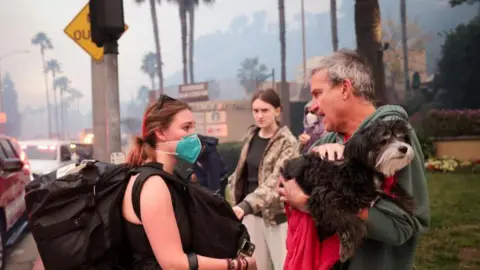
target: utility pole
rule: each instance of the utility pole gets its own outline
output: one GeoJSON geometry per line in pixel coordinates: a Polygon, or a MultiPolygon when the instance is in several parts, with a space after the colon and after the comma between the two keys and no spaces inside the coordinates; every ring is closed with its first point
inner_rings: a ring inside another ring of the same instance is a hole
{"type": "Polygon", "coordinates": [[[410,82],[409,75],[408,46],[407,27],[406,0],[400,0],[399,3],[400,3],[401,31],[402,39],[403,59],[405,88],[407,100],[411,98],[410,82]]]}
{"type": "Polygon", "coordinates": [[[106,83],[106,101],[107,137],[107,150],[110,155],[121,152],[121,140],[120,117],[119,85],[118,66],[118,44],[117,40],[108,41],[104,46],[105,75],[106,83]]]}
{"type": "Polygon", "coordinates": [[[105,68],[104,60],[98,61],[91,59],[92,87],[92,104],[93,128],[94,138],[93,142],[94,148],[94,159],[106,162],[109,160],[109,153],[107,150],[107,134],[106,111],[106,94],[105,76],[103,76],[105,68]]]}
{"type": "Polygon", "coordinates": [[[94,43],[99,47],[104,47],[104,57],[102,63],[92,63],[92,97],[99,98],[93,102],[95,145],[95,158],[102,161],[118,162],[118,157],[123,155],[121,151],[120,114],[119,89],[118,62],[118,40],[125,30],[124,16],[123,11],[123,0],[90,0],[89,4],[90,10],[91,36],[94,43]]]}
{"type": "Polygon", "coordinates": [[[304,0],[301,0],[301,10],[302,30],[302,41],[303,61],[303,65],[304,81],[304,85],[306,85],[308,78],[307,70],[306,65],[306,43],[305,24],[305,19],[304,4],[304,0]]]}
{"type": "Polygon", "coordinates": [[[279,36],[280,44],[281,66],[281,72],[280,70],[281,77],[281,81],[279,93],[280,100],[283,108],[282,107],[281,121],[283,125],[290,126],[291,115],[290,112],[290,100],[289,85],[286,80],[286,32],[285,9],[285,5],[284,0],[278,0],[279,22],[279,36]]]}
{"type": "Polygon", "coordinates": [[[336,0],[330,0],[330,13],[332,37],[332,47],[334,52],[336,52],[338,49],[338,45],[339,41],[338,41],[337,16],[337,9],[336,0]]]}

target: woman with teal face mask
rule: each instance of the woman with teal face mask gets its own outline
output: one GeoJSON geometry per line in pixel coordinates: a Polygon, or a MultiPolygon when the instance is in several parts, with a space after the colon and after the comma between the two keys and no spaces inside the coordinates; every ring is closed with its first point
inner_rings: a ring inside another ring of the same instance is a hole
{"type": "Polygon", "coordinates": [[[176,144],[175,150],[174,152],[170,152],[158,149],[157,150],[158,152],[176,156],[178,158],[191,164],[195,163],[199,156],[202,150],[202,145],[200,140],[197,134],[185,135],[181,140],[175,141],[169,141],[157,144],[157,146],[159,149],[161,144],[165,144],[172,143],[176,144]]]}
{"type": "MultiPolygon", "coordinates": [[[[191,233],[187,217],[187,210],[182,200],[182,196],[170,182],[166,182],[159,176],[153,176],[147,179],[140,192],[140,206],[141,220],[136,216],[132,202],[132,188],[137,175],[130,178],[123,200],[122,213],[125,220],[125,227],[135,259],[135,263],[130,269],[147,269],[151,270],[160,269],[197,269],[197,266],[192,266],[192,260],[198,264],[198,269],[224,270],[233,267],[237,269],[256,269],[256,264],[254,258],[236,259],[231,260],[210,258],[192,254],[185,254],[184,250],[191,250],[191,233]]],[[[132,147],[127,157],[127,163],[133,167],[137,167],[150,162],[157,162],[163,164],[163,170],[172,175],[178,159],[191,163],[195,162],[200,154],[202,146],[198,136],[194,133],[195,123],[194,117],[188,105],[164,95],[158,101],[148,107],[143,117],[141,135],[134,140],[132,147]]]]}

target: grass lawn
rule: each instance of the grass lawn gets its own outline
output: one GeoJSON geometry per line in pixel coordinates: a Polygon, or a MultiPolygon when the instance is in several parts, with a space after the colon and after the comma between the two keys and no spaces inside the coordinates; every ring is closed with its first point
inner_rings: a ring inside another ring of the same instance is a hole
{"type": "Polygon", "coordinates": [[[461,269],[480,270],[480,174],[429,174],[428,178],[430,194],[431,212],[431,226],[429,232],[422,236],[420,246],[417,251],[416,262],[416,270],[422,270],[431,269],[440,270],[461,269]]]}

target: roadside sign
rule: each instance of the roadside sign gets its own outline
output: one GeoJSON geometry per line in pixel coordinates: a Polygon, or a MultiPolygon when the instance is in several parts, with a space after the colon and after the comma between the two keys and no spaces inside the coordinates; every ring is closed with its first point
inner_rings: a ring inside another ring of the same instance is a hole
{"type": "Polygon", "coordinates": [[[183,102],[188,102],[207,101],[208,99],[208,82],[201,82],[203,83],[199,83],[189,84],[179,85],[179,93],[178,100],[185,101],[183,102]]]}
{"type": "MultiPolygon", "coordinates": [[[[89,17],[89,4],[87,3],[82,9],[67,26],[63,31],[75,42],[83,49],[95,60],[99,61],[103,59],[104,51],[103,47],[97,47],[95,43],[91,39],[91,29],[89,17]]],[[[129,28],[125,25],[125,31],[129,28]]]]}

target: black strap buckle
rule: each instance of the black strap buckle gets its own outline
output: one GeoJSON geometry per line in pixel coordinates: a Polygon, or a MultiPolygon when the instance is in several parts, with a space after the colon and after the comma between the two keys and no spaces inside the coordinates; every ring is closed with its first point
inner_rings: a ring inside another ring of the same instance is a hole
{"type": "Polygon", "coordinates": [[[93,185],[93,190],[91,194],[90,192],[87,196],[87,206],[90,208],[94,208],[96,203],[96,185],[93,185]]]}

